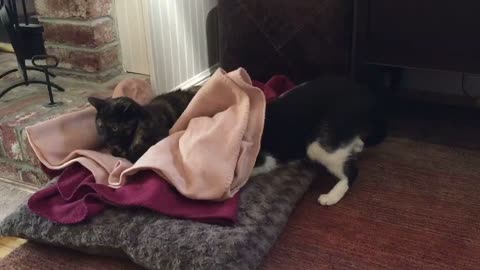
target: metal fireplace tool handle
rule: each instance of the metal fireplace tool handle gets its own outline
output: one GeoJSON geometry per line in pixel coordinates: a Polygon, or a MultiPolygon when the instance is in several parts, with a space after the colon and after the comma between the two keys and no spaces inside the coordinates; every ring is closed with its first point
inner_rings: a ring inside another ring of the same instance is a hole
{"type": "Polygon", "coordinates": [[[57,67],[59,63],[59,59],[56,57],[52,55],[35,55],[32,59],[32,65],[38,68],[42,69],[45,75],[46,83],[48,91],[50,101],[49,103],[44,105],[44,106],[49,107],[58,106],[56,105],[61,105],[61,102],[55,102],[53,96],[52,90],[52,86],[50,80],[50,74],[48,70],[49,68],[53,68],[57,67]],[[44,61],[44,63],[40,63],[36,61],[44,61]],[[50,62],[51,64],[48,63],[50,62]]]}

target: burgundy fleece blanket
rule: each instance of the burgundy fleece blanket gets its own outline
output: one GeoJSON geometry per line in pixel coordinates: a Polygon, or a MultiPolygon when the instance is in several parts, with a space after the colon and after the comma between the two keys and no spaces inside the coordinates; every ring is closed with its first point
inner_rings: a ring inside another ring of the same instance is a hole
{"type": "Polygon", "coordinates": [[[55,222],[65,224],[73,224],[81,222],[100,213],[109,205],[120,207],[127,207],[131,206],[146,208],[168,216],[183,218],[204,222],[228,225],[235,222],[238,203],[238,194],[228,200],[221,202],[193,200],[187,198],[178,193],[174,188],[152,171],[142,171],[136,175],[137,179],[120,188],[116,189],[100,184],[96,184],[93,174],[79,163],[75,163],[65,169],[58,179],[57,183],[34,194],[28,201],[29,208],[37,214],[55,222]]]}
{"type": "MultiPolygon", "coordinates": [[[[231,198],[224,201],[209,201],[193,200],[183,196],[157,174],[152,171],[144,171],[135,175],[135,181],[131,181],[119,188],[112,188],[106,185],[96,183],[93,174],[79,163],[75,163],[63,170],[59,177],[57,183],[34,194],[28,201],[28,205],[32,212],[57,223],[66,224],[74,224],[82,222],[100,213],[109,206],[120,207],[141,207],[149,209],[161,214],[177,218],[183,218],[202,222],[229,225],[233,224],[236,220],[239,198],[238,192],[231,198]]],[[[275,76],[266,83],[252,82],[263,91],[269,101],[292,88],[294,84],[285,76],[275,76]]],[[[58,172],[47,170],[51,174],[57,174],[58,172]]]]}
{"type": "Polygon", "coordinates": [[[263,92],[266,98],[267,103],[271,101],[284,94],[295,87],[295,85],[287,76],[283,75],[275,75],[265,83],[257,81],[252,81],[253,86],[260,88],[263,92]]]}

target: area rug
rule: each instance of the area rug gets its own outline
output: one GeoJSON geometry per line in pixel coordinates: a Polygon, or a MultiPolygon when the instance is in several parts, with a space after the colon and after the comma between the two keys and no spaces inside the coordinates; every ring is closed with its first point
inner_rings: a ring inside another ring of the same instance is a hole
{"type": "MultiPolygon", "coordinates": [[[[316,181],[293,212],[282,235],[267,256],[262,269],[288,270],[293,269],[311,270],[324,269],[374,270],[389,269],[458,270],[478,270],[480,263],[480,151],[452,146],[433,144],[419,139],[425,136],[414,139],[391,137],[378,147],[367,151],[359,160],[359,177],[346,196],[337,205],[330,207],[320,207],[314,203],[319,193],[326,190],[331,185],[316,181]]],[[[321,181],[333,178],[326,176],[321,181]]]]}
{"type": "MultiPolygon", "coordinates": [[[[435,144],[408,139],[391,137],[378,148],[367,151],[360,161],[360,177],[347,195],[340,203],[332,207],[321,207],[315,202],[318,194],[328,189],[335,179],[324,174],[321,181],[316,181],[310,190],[296,208],[279,240],[268,254],[261,270],[319,269],[477,269],[480,264],[480,204],[478,199],[480,192],[480,151],[435,144]]],[[[0,269],[59,269],[54,267],[58,261],[72,260],[67,258],[78,258],[61,248],[61,252],[48,252],[52,259],[43,262],[46,268],[19,268],[19,265],[40,265],[38,261],[34,262],[35,256],[20,257],[14,253],[0,264],[0,269]]],[[[70,269],[115,269],[113,268],[102,268],[94,264],[110,261],[110,258],[89,256],[72,252],[79,258],[89,258],[81,268],[66,264],[70,269]]],[[[29,245],[24,246],[38,254],[46,247],[29,245]]]]}
{"type": "Polygon", "coordinates": [[[95,256],[86,255],[86,254],[63,248],[49,246],[31,242],[30,241],[18,248],[2,260],[0,260],[0,269],[5,270],[86,270],[139,270],[145,268],[138,266],[127,260],[109,257],[95,256]]]}

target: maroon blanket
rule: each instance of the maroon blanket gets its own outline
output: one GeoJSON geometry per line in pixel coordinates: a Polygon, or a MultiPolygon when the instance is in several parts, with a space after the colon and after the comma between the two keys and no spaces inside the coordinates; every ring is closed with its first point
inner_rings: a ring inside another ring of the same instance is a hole
{"type": "MultiPolygon", "coordinates": [[[[86,220],[100,213],[109,206],[120,207],[143,207],[167,216],[194,220],[202,222],[229,225],[233,224],[236,220],[239,198],[238,192],[233,198],[220,202],[192,200],[184,197],[154,172],[143,172],[135,175],[135,180],[130,181],[124,186],[117,189],[113,189],[105,185],[97,184],[91,172],[79,164],[74,164],[63,171],[56,184],[39,191],[28,200],[28,207],[35,213],[54,222],[65,224],[75,224],[86,220]]],[[[262,89],[268,102],[294,87],[293,83],[285,76],[275,76],[265,84],[254,81],[254,85],[262,89]]]]}
{"type": "Polygon", "coordinates": [[[136,179],[131,181],[125,187],[114,189],[105,185],[97,184],[91,172],[80,164],[76,163],[63,171],[56,184],[46,188],[34,194],[28,201],[29,208],[35,213],[55,222],[65,224],[73,224],[81,222],[100,213],[109,205],[120,207],[143,207],[165,215],[180,218],[185,218],[210,223],[231,224],[235,222],[238,204],[238,194],[228,201],[218,202],[191,200],[183,196],[154,172],[143,172],[136,175],[136,179]]]}
{"type": "Polygon", "coordinates": [[[283,75],[275,75],[266,83],[259,82],[257,81],[253,81],[253,85],[259,88],[264,92],[266,99],[267,103],[271,101],[292,89],[295,85],[289,78],[283,75]]]}

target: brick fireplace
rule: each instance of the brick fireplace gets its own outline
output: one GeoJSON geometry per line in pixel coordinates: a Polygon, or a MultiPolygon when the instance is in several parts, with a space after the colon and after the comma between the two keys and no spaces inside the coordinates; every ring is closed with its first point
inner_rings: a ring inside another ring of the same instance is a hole
{"type": "Polygon", "coordinates": [[[47,53],[60,57],[60,69],[55,72],[83,79],[98,81],[105,81],[119,74],[122,70],[120,58],[120,47],[114,19],[112,18],[113,0],[73,0],[69,1],[59,0],[35,0],[35,6],[39,21],[44,27],[44,36],[47,53]]]}
{"type": "MultiPolygon", "coordinates": [[[[84,108],[88,105],[87,100],[87,96],[101,96],[105,97],[110,96],[114,87],[121,79],[135,75],[124,73],[105,83],[95,83],[79,80],[73,80],[68,77],[57,77],[55,81],[65,87],[66,92],[54,92],[56,100],[62,101],[65,105],[52,108],[47,108],[42,105],[48,100],[47,92],[44,86],[38,86],[32,85],[20,88],[10,93],[0,100],[0,181],[9,182],[13,184],[34,187],[38,187],[44,184],[49,180],[40,168],[40,164],[28,142],[26,135],[25,128],[35,124],[58,116],[66,113],[84,108]]],[[[4,67],[15,63],[15,58],[9,54],[0,54],[0,71],[3,71],[4,67]],[[10,58],[5,60],[6,55],[10,58]]],[[[8,78],[6,81],[0,79],[0,87],[4,87],[9,82],[8,78]]]]}
{"type": "MultiPolygon", "coordinates": [[[[83,80],[78,80],[63,76],[55,78],[56,82],[65,87],[66,92],[54,92],[55,100],[62,101],[64,105],[52,108],[47,108],[42,105],[48,100],[47,89],[42,85],[32,85],[23,87],[13,91],[0,100],[0,181],[22,186],[37,188],[45,184],[49,179],[40,168],[40,164],[27,139],[25,129],[27,127],[61,115],[88,107],[87,96],[111,97],[112,90],[120,80],[130,77],[147,77],[140,75],[123,73],[113,79],[103,83],[95,83],[83,80]]],[[[16,63],[14,55],[10,54],[0,53],[0,72],[16,63]]],[[[0,79],[0,88],[2,88],[14,78],[0,79]]]]}
{"type": "MultiPolygon", "coordinates": [[[[16,185],[37,188],[46,183],[48,179],[40,168],[40,164],[28,142],[24,128],[69,112],[84,108],[88,105],[87,96],[110,96],[115,85],[121,80],[128,77],[146,77],[142,75],[131,74],[123,72],[117,26],[113,16],[113,10],[114,0],[34,0],[35,7],[39,22],[44,26],[44,33],[45,45],[47,53],[57,56],[60,60],[59,68],[52,70],[58,77],[52,80],[65,88],[66,92],[54,92],[55,99],[63,102],[63,106],[52,108],[46,108],[42,106],[48,101],[47,89],[41,85],[32,85],[20,87],[10,92],[0,99],[0,181],[12,183],[16,185]]],[[[15,55],[10,53],[0,53],[0,73],[16,67],[15,55]]],[[[19,78],[17,74],[12,74],[0,80],[0,89],[4,88],[19,78]]],[[[43,76],[43,74],[33,72],[30,76],[43,76]]]]}

